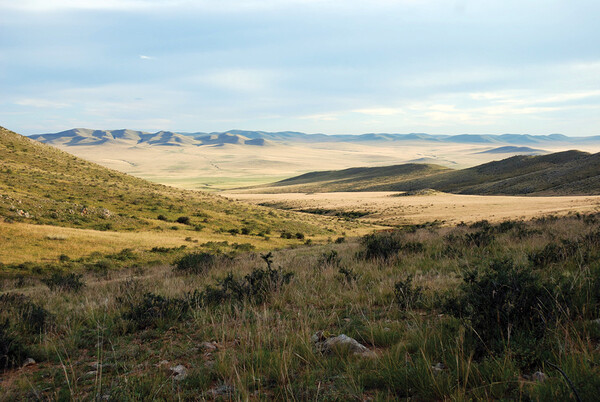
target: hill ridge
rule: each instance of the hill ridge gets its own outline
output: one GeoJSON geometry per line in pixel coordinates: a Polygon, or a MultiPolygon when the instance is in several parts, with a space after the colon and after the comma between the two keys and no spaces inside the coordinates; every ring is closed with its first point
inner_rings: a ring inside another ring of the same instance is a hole
{"type": "Polygon", "coordinates": [[[450,193],[481,195],[545,195],[600,194],[600,153],[592,154],[576,150],[571,150],[543,155],[518,155],[498,161],[494,161],[469,168],[457,170],[429,164],[417,169],[418,164],[409,164],[368,168],[353,168],[336,171],[311,172],[274,183],[261,189],[267,192],[309,192],[364,191],[415,191],[429,189],[450,193]]]}

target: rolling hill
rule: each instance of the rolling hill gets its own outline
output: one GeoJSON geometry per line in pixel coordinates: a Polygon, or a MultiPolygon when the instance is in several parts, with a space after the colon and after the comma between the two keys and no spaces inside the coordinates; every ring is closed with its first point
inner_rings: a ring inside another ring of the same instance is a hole
{"type": "Polygon", "coordinates": [[[511,154],[515,155],[519,154],[524,155],[537,155],[550,153],[541,149],[536,149],[528,147],[522,146],[524,147],[514,146],[502,146],[504,147],[499,147],[479,152],[481,154],[511,154]]]}
{"type": "Polygon", "coordinates": [[[520,155],[461,170],[454,170],[434,165],[426,165],[410,164],[384,167],[366,168],[356,168],[339,171],[317,172],[309,173],[274,183],[259,191],[270,192],[321,192],[344,191],[412,191],[430,189],[450,193],[488,195],[583,195],[600,194],[600,153],[594,154],[578,151],[567,151],[537,156],[520,155]]]}
{"type": "Polygon", "coordinates": [[[175,146],[192,145],[198,146],[211,145],[239,144],[244,145],[262,145],[266,142],[287,143],[381,143],[392,142],[421,142],[454,144],[505,145],[519,146],[537,144],[555,145],[560,144],[600,144],[600,136],[586,137],[568,137],[561,134],[541,135],[519,134],[504,134],[500,135],[482,134],[436,135],[421,133],[398,134],[392,133],[369,133],[357,135],[343,135],[309,134],[291,131],[277,132],[235,130],[208,133],[202,132],[181,132],[161,131],[154,133],[124,129],[118,130],[97,130],[82,128],[77,128],[57,133],[31,135],[33,139],[53,145],[71,146],[86,145],[99,145],[109,143],[139,145],[175,146]]]}

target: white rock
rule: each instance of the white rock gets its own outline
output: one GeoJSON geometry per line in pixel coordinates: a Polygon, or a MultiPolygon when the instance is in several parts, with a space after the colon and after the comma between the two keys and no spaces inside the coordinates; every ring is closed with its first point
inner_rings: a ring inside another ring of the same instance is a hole
{"type": "Polygon", "coordinates": [[[22,366],[23,367],[25,367],[36,364],[36,361],[32,358],[27,358],[24,362],[22,366]]]}
{"type": "Polygon", "coordinates": [[[538,371],[532,374],[532,379],[537,382],[544,382],[547,378],[546,374],[540,371],[538,371]]]}
{"type": "Polygon", "coordinates": [[[174,380],[179,381],[184,380],[187,376],[187,371],[184,365],[178,365],[174,367],[171,367],[170,369],[173,375],[174,380]]]}
{"type": "Polygon", "coordinates": [[[311,338],[317,350],[322,353],[331,353],[335,348],[342,347],[346,348],[355,355],[359,355],[367,357],[374,357],[375,355],[372,351],[354,339],[343,334],[333,337],[326,337],[321,330],[312,336],[311,338]]]}

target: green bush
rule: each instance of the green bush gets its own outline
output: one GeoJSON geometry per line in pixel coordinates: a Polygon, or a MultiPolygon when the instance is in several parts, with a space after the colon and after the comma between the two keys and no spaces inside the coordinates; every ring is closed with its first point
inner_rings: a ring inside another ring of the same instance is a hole
{"type": "Polygon", "coordinates": [[[341,263],[341,258],[336,250],[329,250],[331,251],[322,253],[318,260],[318,264],[321,268],[323,266],[334,267],[339,267],[341,263]]]}
{"type": "Polygon", "coordinates": [[[129,305],[127,311],[122,315],[126,319],[132,321],[137,329],[158,328],[156,327],[166,326],[182,317],[187,312],[189,305],[184,299],[176,298],[167,298],[150,292],[143,295],[143,299],[137,303],[129,305]]]}
{"type": "Polygon", "coordinates": [[[203,274],[207,272],[215,266],[217,262],[217,258],[215,255],[203,252],[195,253],[188,254],[184,256],[177,261],[175,265],[174,271],[179,273],[194,274],[203,274]]]}
{"type": "Polygon", "coordinates": [[[409,275],[403,280],[401,280],[395,283],[394,288],[394,293],[396,301],[403,310],[408,310],[416,308],[421,306],[423,299],[423,288],[420,286],[414,286],[412,282],[413,276],[409,275]]]}
{"type": "Polygon", "coordinates": [[[66,291],[77,292],[81,290],[86,284],[82,281],[82,274],[68,273],[54,273],[51,277],[40,280],[51,290],[66,291]]]}
{"type": "Polygon", "coordinates": [[[361,244],[365,248],[361,255],[364,259],[379,259],[388,260],[393,257],[397,256],[402,249],[403,243],[399,232],[395,231],[396,232],[389,232],[377,233],[364,236],[361,240],[361,244]]]}
{"type": "Polygon", "coordinates": [[[176,219],[177,224],[178,223],[188,225],[191,223],[190,218],[187,216],[181,216],[176,219]]]}
{"type": "Polygon", "coordinates": [[[49,323],[51,318],[51,314],[47,310],[33,302],[30,298],[22,294],[14,293],[7,293],[0,296],[0,314],[10,314],[20,328],[20,331],[30,334],[38,334],[42,333],[49,323]]]}
{"type": "Polygon", "coordinates": [[[469,271],[465,276],[458,295],[448,300],[445,306],[446,311],[469,322],[479,355],[485,351],[502,352],[509,343],[515,353],[522,355],[520,360],[526,364],[535,362],[540,356],[541,348],[534,349],[546,335],[547,325],[553,321],[553,312],[557,311],[554,299],[543,281],[530,270],[515,266],[511,259],[493,261],[483,272],[469,271]]]}
{"type": "Polygon", "coordinates": [[[25,348],[17,338],[12,333],[8,318],[2,323],[0,323],[0,371],[12,368],[17,367],[22,363],[26,356],[25,348]]]}

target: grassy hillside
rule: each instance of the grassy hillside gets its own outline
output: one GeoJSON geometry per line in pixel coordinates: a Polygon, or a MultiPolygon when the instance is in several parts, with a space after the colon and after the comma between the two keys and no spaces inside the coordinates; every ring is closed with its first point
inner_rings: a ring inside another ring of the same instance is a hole
{"type": "MultiPolygon", "coordinates": [[[[151,183],[83,160],[0,127],[0,222],[5,247],[0,254],[0,263],[18,260],[26,261],[32,250],[54,250],[42,238],[54,235],[53,226],[82,229],[91,229],[108,232],[103,238],[107,244],[113,244],[110,233],[132,232],[137,234],[152,233],[158,247],[162,245],[161,236],[155,236],[163,231],[166,244],[185,244],[185,238],[201,241],[229,239],[239,243],[263,244],[266,237],[280,238],[281,233],[301,233],[306,236],[328,237],[341,225],[334,221],[300,214],[275,212],[267,208],[245,205],[214,195],[178,189],[151,183]],[[37,239],[33,236],[11,236],[7,233],[23,233],[7,227],[18,224],[46,225],[44,230],[31,229],[24,232],[47,234],[37,239]],[[24,254],[16,256],[14,250],[21,250],[24,254]]],[[[132,236],[120,235],[125,248],[134,245],[132,236]]],[[[71,242],[67,242],[61,249],[78,249],[71,242]]],[[[276,247],[283,239],[270,244],[276,247]]],[[[91,243],[89,253],[95,250],[91,243]]]]}
{"type": "Polygon", "coordinates": [[[408,164],[380,167],[365,167],[353,168],[335,171],[312,172],[274,183],[270,186],[283,189],[287,192],[297,190],[302,191],[307,190],[320,191],[322,187],[328,191],[363,191],[374,186],[393,186],[399,181],[405,181],[412,180],[451,171],[449,168],[431,164],[414,164],[408,164]]]}
{"type": "Polygon", "coordinates": [[[414,164],[385,167],[350,169],[340,171],[311,173],[274,183],[266,190],[273,192],[297,192],[364,191],[409,191],[432,189],[449,193],[491,195],[520,195],[524,194],[549,195],[600,194],[600,154],[591,154],[579,151],[566,151],[542,156],[517,156],[461,170],[452,170],[433,165],[425,165],[420,169],[415,168],[414,164]]]}

